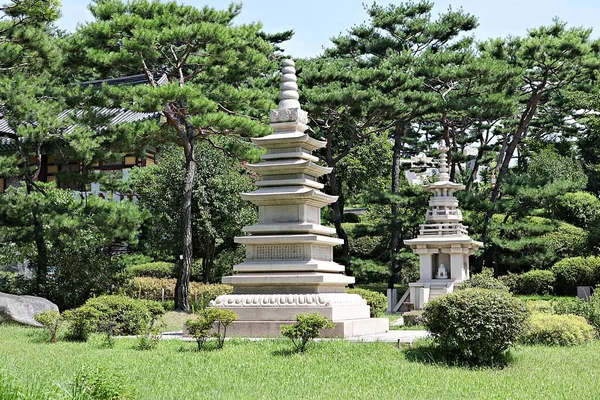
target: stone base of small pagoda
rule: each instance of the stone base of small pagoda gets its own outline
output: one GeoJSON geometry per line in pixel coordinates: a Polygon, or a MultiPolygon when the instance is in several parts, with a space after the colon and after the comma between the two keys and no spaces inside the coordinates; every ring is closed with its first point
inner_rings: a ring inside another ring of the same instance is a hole
{"type": "Polygon", "coordinates": [[[228,336],[235,337],[260,338],[275,337],[281,336],[281,325],[295,324],[297,315],[317,312],[332,321],[335,325],[335,329],[322,331],[322,337],[333,337],[346,338],[387,332],[389,328],[389,318],[370,318],[370,309],[365,300],[356,294],[340,293],[313,293],[311,294],[233,294],[220,296],[209,306],[234,311],[238,316],[239,320],[233,323],[228,329],[228,336]]]}
{"type": "Polygon", "coordinates": [[[431,300],[445,294],[452,293],[455,287],[463,281],[456,281],[448,279],[434,279],[432,280],[420,280],[416,282],[409,283],[410,301],[413,305],[415,310],[419,310],[423,309],[426,303],[431,300]]]}

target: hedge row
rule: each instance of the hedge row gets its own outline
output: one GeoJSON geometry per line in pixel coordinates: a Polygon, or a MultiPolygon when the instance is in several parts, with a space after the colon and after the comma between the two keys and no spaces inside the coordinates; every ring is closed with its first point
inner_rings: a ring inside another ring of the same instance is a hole
{"type": "MultiPolygon", "coordinates": [[[[162,301],[168,301],[174,299],[176,279],[144,277],[135,277],[123,288],[125,294],[134,298],[162,301]]],[[[198,307],[203,308],[207,306],[210,301],[223,294],[227,294],[232,292],[232,288],[230,285],[218,284],[205,284],[191,281],[189,285],[189,301],[195,303],[198,307]]]]}
{"type": "Polygon", "coordinates": [[[600,257],[574,257],[570,258],[566,258],[558,262],[549,270],[533,270],[525,273],[517,274],[510,274],[500,277],[500,281],[509,288],[512,293],[522,295],[529,295],[538,294],[542,295],[551,294],[572,296],[576,295],[576,290],[577,286],[594,286],[600,283],[600,257]]]}

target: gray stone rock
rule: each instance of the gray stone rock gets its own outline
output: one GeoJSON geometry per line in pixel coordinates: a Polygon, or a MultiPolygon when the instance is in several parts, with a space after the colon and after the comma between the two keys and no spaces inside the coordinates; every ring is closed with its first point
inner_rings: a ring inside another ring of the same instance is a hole
{"type": "Polygon", "coordinates": [[[0,322],[9,321],[13,321],[21,324],[39,327],[41,326],[34,318],[34,316],[48,310],[59,311],[58,306],[44,298],[32,296],[21,296],[3,293],[0,293],[0,322]]]}

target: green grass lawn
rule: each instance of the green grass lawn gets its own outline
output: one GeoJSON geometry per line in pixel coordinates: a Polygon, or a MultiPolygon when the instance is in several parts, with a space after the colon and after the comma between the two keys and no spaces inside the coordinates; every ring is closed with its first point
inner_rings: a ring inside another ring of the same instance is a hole
{"type": "Polygon", "coordinates": [[[196,344],[177,341],[163,341],[152,351],[140,351],[133,349],[135,341],[131,339],[116,340],[115,348],[102,348],[97,342],[48,344],[40,341],[39,330],[11,325],[0,325],[0,373],[9,376],[19,384],[39,387],[57,385],[67,389],[76,372],[84,368],[100,366],[123,379],[129,392],[137,399],[405,399],[592,399],[600,393],[600,343],[571,348],[520,347],[513,351],[514,363],[502,370],[486,369],[476,370],[410,361],[406,352],[386,343],[353,343],[334,341],[315,343],[306,354],[290,354],[290,343],[281,339],[254,342],[239,340],[228,342],[223,350],[196,352],[196,344]]]}

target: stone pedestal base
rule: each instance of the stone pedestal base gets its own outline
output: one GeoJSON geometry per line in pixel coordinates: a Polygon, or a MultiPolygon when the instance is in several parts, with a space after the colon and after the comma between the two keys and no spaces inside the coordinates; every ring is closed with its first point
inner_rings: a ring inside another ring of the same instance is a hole
{"type": "Polygon", "coordinates": [[[422,310],[427,302],[445,294],[453,292],[454,285],[460,283],[451,280],[441,279],[434,280],[420,280],[414,283],[409,283],[410,301],[414,306],[414,310],[422,310]]]}
{"type": "Polygon", "coordinates": [[[222,308],[234,311],[238,316],[239,320],[233,323],[228,329],[228,335],[240,337],[256,338],[281,336],[280,326],[295,323],[297,315],[317,312],[331,320],[335,325],[335,329],[322,331],[322,337],[349,337],[388,332],[389,328],[389,320],[385,318],[369,318],[370,312],[365,300],[356,294],[338,293],[317,293],[313,294],[233,294],[220,296],[210,304],[211,307],[222,308]]]}

